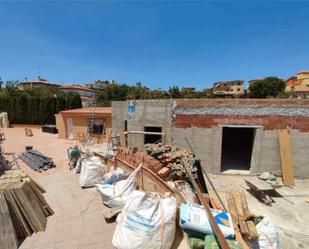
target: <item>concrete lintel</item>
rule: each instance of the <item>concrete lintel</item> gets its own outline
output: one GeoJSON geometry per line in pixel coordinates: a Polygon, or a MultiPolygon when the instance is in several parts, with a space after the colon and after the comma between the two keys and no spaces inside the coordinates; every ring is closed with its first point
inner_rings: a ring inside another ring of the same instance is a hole
{"type": "Polygon", "coordinates": [[[263,128],[263,126],[259,125],[246,125],[232,124],[228,125],[230,124],[226,124],[222,125],[219,125],[219,127],[223,127],[234,128],[263,128]]]}

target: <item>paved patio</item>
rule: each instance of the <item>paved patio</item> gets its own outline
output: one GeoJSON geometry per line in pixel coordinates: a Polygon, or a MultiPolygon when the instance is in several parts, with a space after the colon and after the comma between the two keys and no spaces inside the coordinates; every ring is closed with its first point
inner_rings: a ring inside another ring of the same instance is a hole
{"type": "Polygon", "coordinates": [[[39,177],[36,180],[44,186],[48,192],[44,195],[56,214],[48,218],[46,231],[35,234],[24,241],[20,248],[25,249],[80,249],[113,248],[111,242],[116,223],[107,224],[101,212],[107,208],[102,204],[101,199],[94,188],[88,189],[81,189],[78,184],[79,180],[79,175],[75,175],[67,170],[63,169],[50,175],[39,177]]]}
{"type": "Polygon", "coordinates": [[[106,223],[102,213],[107,208],[102,203],[101,198],[94,188],[81,189],[79,185],[79,176],[68,170],[68,160],[66,154],[67,147],[73,146],[74,142],[60,139],[54,134],[43,133],[38,129],[33,129],[34,137],[25,137],[23,128],[4,129],[7,139],[1,145],[5,150],[5,152],[16,152],[16,156],[21,153],[26,145],[30,145],[49,156],[53,157],[56,164],[56,168],[40,173],[35,172],[22,162],[19,161],[20,166],[39,183],[46,189],[45,197],[55,213],[54,215],[49,217],[45,232],[36,233],[29,237],[20,245],[19,249],[103,249],[114,248],[111,243],[116,223],[106,223]]]}

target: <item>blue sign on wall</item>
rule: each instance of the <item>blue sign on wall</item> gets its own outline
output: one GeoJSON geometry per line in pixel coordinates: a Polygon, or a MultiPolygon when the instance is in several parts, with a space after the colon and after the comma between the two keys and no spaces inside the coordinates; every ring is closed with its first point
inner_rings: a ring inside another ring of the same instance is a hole
{"type": "Polygon", "coordinates": [[[131,118],[135,112],[135,107],[136,105],[134,101],[130,101],[128,105],[128,114],[129,118],[131,118]]]}

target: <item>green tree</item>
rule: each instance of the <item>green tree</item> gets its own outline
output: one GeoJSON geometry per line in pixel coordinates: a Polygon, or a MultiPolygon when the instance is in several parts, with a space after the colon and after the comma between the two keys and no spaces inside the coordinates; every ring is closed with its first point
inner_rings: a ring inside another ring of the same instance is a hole
{"type": "Polygon", "coordinates": [[[181,96],[181,92],[178,86],[173,86],[171,87],[170,87],[168,91],[170,96],[170,98],[174,98],[175,99],[183,97],[181,96]]]}
{"type": "Polygon", "coordinates": [[[276,97],[283,92],[284,92],[285,87],[285,83],[283,80],[276,77],[267,77],[267,78],[260,80],[258,80],[249,86],[249,96],[252,98],[263,98],[276,97]]]}
{"type": "MultiPolygon", "coordinates": [[[[75,92],[68,92],[67,95],[67,104],[66,109],[72,109],[81,108],[82,106],[81,98],[80,97],[79,93],[75,92]]],[[[53,97],[57,100],[56,96],[54,94],[53,97]]]]}
{"type": "Polygon", "coordinates": [[[55,114],[62,110],[82,107],[80,95],[77,93],[69,93],[67,94],[58,89],[49,90],[49,89],[36,88],[24,90],[22,91],[17,89],[16,85],[17,81],[6,81],[5,88],[0,91],[0,110],[8,113],[10,123],[33,124],[43,124],[48,123],[50,124],[55,123],[55,114]]]}

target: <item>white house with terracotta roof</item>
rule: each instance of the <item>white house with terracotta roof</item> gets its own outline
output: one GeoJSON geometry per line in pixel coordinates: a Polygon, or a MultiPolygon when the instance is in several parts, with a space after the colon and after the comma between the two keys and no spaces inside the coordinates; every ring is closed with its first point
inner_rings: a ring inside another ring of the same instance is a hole
{"type": "Polygon", "coordinates": [[[44,79],[39,76],[38,75],[37,79],[32,80],[28,80],[27,77],[24,81],[20,81],[17,85],[17,87],[21,90],[23,90],[37,88],[49,89],[61,87],[59,86],[61,85],[50,82],[46,79],[44,79]]]}
{"type": "Polygon", "coordinates": [[[85,107],[89,107],[93,103],[95,99],[96,93],[95,91],[87,87],[81,85],[75,84],[65,84],[60,87],[61,90],[65,92],[76,92],[80,94],[82,102],[82,106],[85,107]]]}

